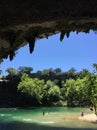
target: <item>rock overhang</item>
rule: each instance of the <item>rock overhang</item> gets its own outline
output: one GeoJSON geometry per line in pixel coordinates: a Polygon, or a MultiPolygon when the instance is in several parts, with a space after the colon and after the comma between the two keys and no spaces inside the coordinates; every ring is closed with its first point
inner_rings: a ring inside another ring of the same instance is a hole
{"type": "Polygon", "coordinates": [[[36,39],[47,38],[52,35],[61,32],[60,36],[60,40],[61,42],[66,34],[68,38],[71,31],[76,31],[76,33],[81,32],[89,33],[89,29],[97,30],[97,0],[80,0],[82,1],[76,0],[51,0],[53,1],[47,0],[13,0],[2,0],[4,1],[0,1],[0,61],[1,61],[9,56],[10,60],[14,58],[16,50],[17,50],[21,47],[27,44],[29,44],[29,50],[31,54],[33,52],[36,39]]]}

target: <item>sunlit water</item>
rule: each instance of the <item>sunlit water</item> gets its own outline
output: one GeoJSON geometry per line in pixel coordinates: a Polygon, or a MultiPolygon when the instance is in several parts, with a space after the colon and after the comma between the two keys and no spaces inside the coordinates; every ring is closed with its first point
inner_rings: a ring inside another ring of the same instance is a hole
{"type": "Polygon", "coordinates": [[[97,124],[92,122],[87,122],[79,120],[78,119],[78,118],[80,115],[81,110],[83,110],[85,114],[86,114],[90,113],[89,109],[83,108],[76,108],[58,107],[50,107],[46,108],[42,107],[44,108],[26,108],[22,109],[16,108],[0,108],[0,130],[97,130],[97,124]],[[43,112],[45,113],[43,116],[43,112]]]}

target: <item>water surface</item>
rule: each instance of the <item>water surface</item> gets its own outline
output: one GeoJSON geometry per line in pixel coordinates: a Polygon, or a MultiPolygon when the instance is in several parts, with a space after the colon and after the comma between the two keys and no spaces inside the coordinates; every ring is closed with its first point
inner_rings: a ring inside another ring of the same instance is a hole
{"type": "Polygon", "coordinates": [[[80,117],[80,112],[83,111],[84,111],[84,114],[86,114],[90,113],[89,109],[85,108],[76,108],[58,107],[40,107],[36,108],[35,107],[31,108],[26,108],[22,109],[18,108],[0,108],[0,130],[97,130],[97,124],[96,124],[92,122],[87,122],[78,120],[79,115],[80,117]],[[44,116],[43,114],[44,111],[44,116]]]}

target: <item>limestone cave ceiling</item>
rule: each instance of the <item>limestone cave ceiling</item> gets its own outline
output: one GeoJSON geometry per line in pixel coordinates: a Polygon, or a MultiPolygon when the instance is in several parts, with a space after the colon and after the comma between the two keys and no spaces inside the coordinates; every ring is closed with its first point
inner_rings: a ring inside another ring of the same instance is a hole
{"type": "Polygon", "coordinates": [[[62,41],[66,35],[68,38],[71,31],[76,31],[76,33],[82,32],[89,33],[90,28],[91,29],[95,31],[97,30],[97,0],[1,0],[0,3],[0,62],[2,62],[6,57],[7,59],[8,55],[11,61],[15,55],[16,50],[17,50],[21,47],[27,44],[29,44],[29,49],[31,54],[33,52],[36,39],[47,38],[52,35],[61,32],[60,35],[60,41],[62,41]]]}

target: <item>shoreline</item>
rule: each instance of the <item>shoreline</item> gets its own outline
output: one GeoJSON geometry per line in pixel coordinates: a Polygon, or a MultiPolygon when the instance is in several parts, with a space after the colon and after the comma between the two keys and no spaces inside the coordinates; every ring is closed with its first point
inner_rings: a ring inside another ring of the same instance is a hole
{"type": "Polygon", "coordinates": [[[82,116],[78,117],[79,120],[86,121],[93,122],[97,123],[97,116],[94,114],[89,114],[82,116]]]}

